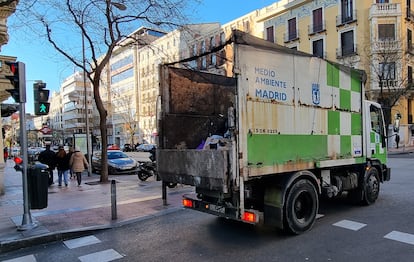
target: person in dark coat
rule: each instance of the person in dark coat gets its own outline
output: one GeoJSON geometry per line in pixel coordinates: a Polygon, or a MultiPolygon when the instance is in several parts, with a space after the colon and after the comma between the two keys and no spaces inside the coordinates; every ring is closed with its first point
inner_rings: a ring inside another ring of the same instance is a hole
{"type": "Polygon", "coordinates": [[[38,158],[39,162],[48,165],[49,177],[49,186],[53,184],[54,184],[53,171],[55,169],[56,165],[56,156],[54,152],[50,149],[50,145],[46,145],[46,150],[42,151],[39,155],[38,158]]]}
{"type": "Polygon", "coordinates": [[[63,146],[59,146],[59,150],[56,154],[56,165],[58,172],[58,186],[62,186],[62,177],[63,175],[63,180],[65,184],[65,186],[68,186],[68,176],[70,168],[69,162],[70,160],[70,155],[66,153],[63,146]]]}

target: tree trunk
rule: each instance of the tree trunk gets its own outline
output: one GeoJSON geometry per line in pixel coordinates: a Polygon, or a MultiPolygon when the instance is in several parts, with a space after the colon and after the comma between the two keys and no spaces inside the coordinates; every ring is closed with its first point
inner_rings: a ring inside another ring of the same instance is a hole
{"type": "Polygon", "coordinates": [[[108,176],[108,165],[107,146],[108,142],[107,141],[107,125],[106,127],[107,112],[100,97],[99,90],[99,78],[95,72],[95,76],[93,80],[93,87],[95,102],[99,113],[100,119],[99,123],[100,123],[101,144],[101,164],[102,166],[100,176],[100,182],[105,183],[109,181],[108,176]]]}

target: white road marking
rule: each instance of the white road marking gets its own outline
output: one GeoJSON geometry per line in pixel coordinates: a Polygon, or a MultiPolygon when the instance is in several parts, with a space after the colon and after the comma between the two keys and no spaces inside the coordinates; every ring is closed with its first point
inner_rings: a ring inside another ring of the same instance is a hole
{"type": "Polygon", "coordinates": [[[94,253],[93,253],[79,257],[78,257],[81,262],[97,262],[95,261],[103,262],[107,262],[122,258],[124,257],[113,249],[109,249],[107,250],[102,251],[94,253]]]}
{"type": "Polygon", "coordinates": [[[4,260],[3,262],[35,262],[37,261],[35,257],[33,256],[35,255],[29,255],[21,257],[20,257],[8,260],[4,260]]]}
{"type": "Polygon", "coordinates": [[[332,225],[339,227],[340,227],[351,230],[356,231],[357,231],[366,226],[366,224],[361,223],[348,220],[343,220],[338,222],[332,225]]]}
{"type": "Polygon", "coordinates": [[[87,237],[83,237],[69,240],[62,242],[70,249],[72,249],[84,246],[100,243],[101,241],[97,238],[94,236],[85,236],[87,237]]]}
{"type": "Polygon", "coordinates": [[[414,235],[412,234],[405,233],[397,231],[393,231],[384,236],[384,238],[401,242],[409,244],[414,245],[414,235]]]}

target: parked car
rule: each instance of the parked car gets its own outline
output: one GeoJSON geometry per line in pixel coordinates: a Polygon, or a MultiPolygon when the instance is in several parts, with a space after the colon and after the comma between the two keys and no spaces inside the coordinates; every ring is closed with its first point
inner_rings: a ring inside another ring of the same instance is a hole
{"type": "Polygon", "coordinates": [[[39,147],[29,147],[28,150],[28,158],[29,162],[36,161],[38,160],[38,156],[41,152],[45,150],[45,148],[39,147]]]}
{"type": "Polygon", "coordinates": [[[136,151],[141,152],[150,152],[150,151],[155,149],[156,147],[156,145],[152,144],[141,144],[136,147],[136,151]]]}
{"type": "MultiPolygon", "coordinates": [[[[119,150],[107,150],[108,160],[108,175],[133,174],[137,175],[138,169],[138,165],[137,161],[133,159],[128,156],[123,152],[119,150]]],[[[93,155],[92,160],[92,172],[96,173],[101,171],[102,167],[101,160],[101,154],[102,153],[98,152],[93,155]]]]}
{"type": "Polygon", "coordinates": [[[130,144],[124,144],[124,145],[122,149],[123,152],[133,152],[134,150],[133,146],[130,144]]]}
{"type": "Polygon", "coordinates": [[[107,148],[107,150],[120,150],[119,146],[115,144],[111,144],[113,145],[109,145],[107,148]]]}

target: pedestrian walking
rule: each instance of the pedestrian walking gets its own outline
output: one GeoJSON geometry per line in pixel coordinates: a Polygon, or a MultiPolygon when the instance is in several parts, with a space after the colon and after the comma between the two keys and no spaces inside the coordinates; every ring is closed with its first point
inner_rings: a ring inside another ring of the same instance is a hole
{"type": "Polygon", "coordinates": [[[69,162],[70,160],[70,155],[66,153],[63,146],[59,146],[59,150],[56,154],[56,165],[58,173],[58,186],[62,186],[62,178],[63,176],[63,181],[66,187],[68,186],[68,175],[70,168],[69,162]]]}
{"type": "Polygon", "coordinates": [[[69,163],[71,168],[76,175],[77,181],[79,187],[81,184],[81,176],[83,171],[88,168],[88,163],[83,153],[81,152],[80,152],[79,148],[75,147],[75,150],[70,159],[70,163],[69,163]]]}
{"type": "Polygon", "coordinates": [[[8,155],[8,148],[6,147],[5,146],[3,150],[4,158],[4,163],[7,163],[8,155]]]}
{"type": "Polygon", "coordinates": [[[54,152],[50,149],[50,144],[46,144],[46,149],[39,154],[38,158],[39,162],[40,162],[47,165],[48,166],[47,170],[49,171],[49,186],[53,184],[54,184],[53,171],[55,169],[56,165],[56,156],[54,152]]]}
{"type": "MultiPolygon", "coordinates": [[[[70,147],[69,148],[68,156],[69,162],[71,157],[74,152],[74,150],[72,146],[70,147]]],[[[76,176],[73,171],[71,167],[70,169],[70,165],[69,167],[70,179],[75,179],[76,176]]]]}
{"type": "Polygon", "coordinates": [[[395,135],[395,140],[397,150],[399,147],[400,137],[398,133],[395,135]]]}

